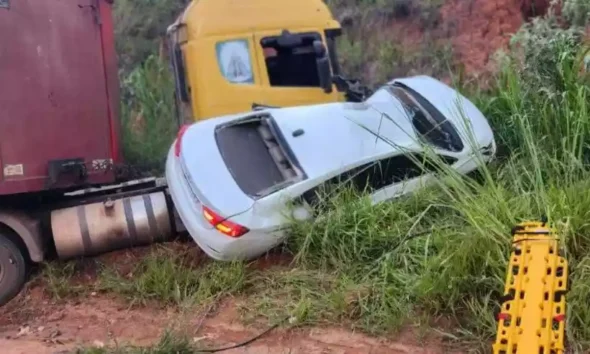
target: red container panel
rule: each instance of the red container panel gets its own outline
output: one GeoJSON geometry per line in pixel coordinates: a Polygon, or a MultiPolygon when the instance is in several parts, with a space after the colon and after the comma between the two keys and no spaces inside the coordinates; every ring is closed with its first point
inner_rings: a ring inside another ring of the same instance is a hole
{"type": "Polygon", "coordinates": [[[0,195],[73,187],[86,183],[94,184],[112,182],[114,178],[107,166],[112,162],[118,162],[118,86],[110,1],[104,0],[0,0],[0,195]],[[85,167],[86,178],[79,178],[81,167],[85,167]]]}

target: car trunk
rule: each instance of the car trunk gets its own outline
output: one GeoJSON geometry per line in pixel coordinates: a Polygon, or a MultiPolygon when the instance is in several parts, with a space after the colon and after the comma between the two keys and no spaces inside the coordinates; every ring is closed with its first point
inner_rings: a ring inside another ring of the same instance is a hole
{"type": "Polygon", "coordinates": [[[203,205],[210,208],[224,217],[230,217],[244,212],[252,206],[254,200],[242,191],[225,165],[220,152],[216,147],[216,141],[212,130],[205,127],[211,123],[206,121],[190,127],[181,137],[179,163],[191,193],[194,202],[199,207],[203,205]]]}

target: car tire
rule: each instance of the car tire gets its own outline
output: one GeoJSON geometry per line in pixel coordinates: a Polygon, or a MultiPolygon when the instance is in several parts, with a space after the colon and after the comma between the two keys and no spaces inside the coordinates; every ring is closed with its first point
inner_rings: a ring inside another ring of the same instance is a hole
{"type": "Polygon", "coordinates": [[[1,234],[0,235],[0,306],[4,305],[18,294],[25,283],[27,266],[22,250],[12,241],[7,237],[1,234]]]}

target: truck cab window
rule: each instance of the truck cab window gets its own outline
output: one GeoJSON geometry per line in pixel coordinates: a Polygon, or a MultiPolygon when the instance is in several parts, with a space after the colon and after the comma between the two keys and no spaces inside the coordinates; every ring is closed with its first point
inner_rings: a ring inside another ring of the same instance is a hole
{"type": "Polygon", "coordinates": [[[290,35],[295,37],[298,42],[287,45],[281,44],[280,36],[263,38],[260,43],[263,49],[269,81],[271,86],[291,87],[320,87],[320,83],[318,73],[316,61],[316,57],[313,46],[313,41],[321,38],[319,34],[311,33],[309,34],[298,34],[290,35]]]}

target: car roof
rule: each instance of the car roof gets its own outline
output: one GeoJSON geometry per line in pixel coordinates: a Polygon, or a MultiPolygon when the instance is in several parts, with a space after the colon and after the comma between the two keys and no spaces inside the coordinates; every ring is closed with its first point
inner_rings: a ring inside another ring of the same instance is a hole
{"type": "Polygon", "coordinates": [[[415,151],[419,148],[418,139],[409,118],[400,102],[384,89],[379,89],[367,101],[360,103],[334,103],[267,110],[283,133],[285,139],[307,175],[311,178],[331,173],[333,171],[363,163],[409,149],[415,151]],[[292,133],[298,130],[303,130],[303,134],[295,137],[292,133]]]}

